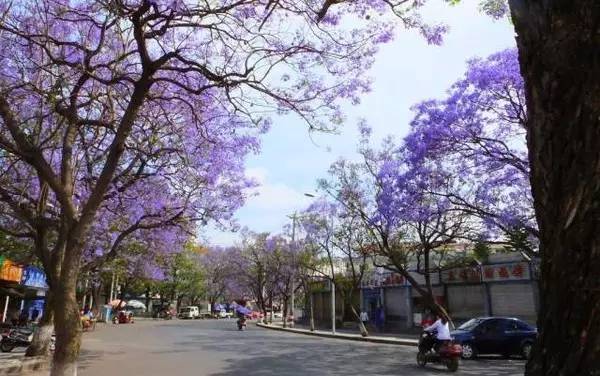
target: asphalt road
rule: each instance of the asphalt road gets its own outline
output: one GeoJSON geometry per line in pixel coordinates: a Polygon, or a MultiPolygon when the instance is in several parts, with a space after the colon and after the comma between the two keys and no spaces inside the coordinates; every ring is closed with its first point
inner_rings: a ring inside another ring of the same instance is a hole
{"type": "MultiPolygon", "coordinates": [[[[181,375],[234,376],[329,375],[415,375],[424,376],[450,374],[440,364],[423,369],[418,367],[415,362],[416,348],[410,347],[356,342],[307,336],[257,328],[252,322],[244,332],[238,332],[234,320],[209,320],[187,321],[174,320],[170,321],[139,321],[133,324],[99,326],[97,331],[84,334],[79,370],[79,376],[181,375]]],[[[492,376],[523,375],[524,361],[513,359],[488,358],[474,361],[463,361],[457,375],[481,375],[492,376]]]]}

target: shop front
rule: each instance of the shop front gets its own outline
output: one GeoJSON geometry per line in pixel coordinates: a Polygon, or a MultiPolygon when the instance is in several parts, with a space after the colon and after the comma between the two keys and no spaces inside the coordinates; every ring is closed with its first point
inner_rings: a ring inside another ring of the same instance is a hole
{"type": "Polygon", "coordinates": [[[0,258],[0,310],[2,320],[1,321],[2,323],[13,322],[18,322],[20,303],[25,294],[21,291],[20,284],[23,272],[23,268],[19,265],[5,258],[0,258]]]}
{"type": "Polygon", "coordinates": [[[38,320],[41,316],[43,312],[45,304],[45,298],[48,287],[45,274],[42,270],[34,266],[28,266],[24,267],[10,260],[4,258],[1,259],[0,274],[0,306],[1,322],[15,325],[38,320]]]}
{"type": "Polygon", "coordinates": [[[28,320],[32,321],[36,321],[43,315],[48,287],[45,273],[40,269],[34,266],[28,266],[24,268],[21,283],[21,287],[23,291],[24,295],[21,306],[21,310],[27,313],[28,320]]]}

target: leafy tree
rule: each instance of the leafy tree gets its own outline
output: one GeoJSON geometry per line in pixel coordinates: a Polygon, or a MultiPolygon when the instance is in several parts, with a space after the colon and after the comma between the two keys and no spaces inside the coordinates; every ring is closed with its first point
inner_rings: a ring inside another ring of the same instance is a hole
{"type": "MultiPolygon", "coordinates": [[[[345,210],[345,206],[330,202],[322,198],[308,207],[301,217],[302,228],[306,234],[304,242],[307,246],[305,252],[312,252],[305,256],[303,268],[310,271],[315,277],[328,280],[336,286],[336,292],[340,293],[343,302],[342,307],[342,321],[348,310],[352,317],[358,324],[362,336],[368,336],[368,332],[359,315],[355,300],[355,295],[358,291],[369,266],[370,254],[366,250],[369,245],[369,238],[366,234],[360,218],[353,211],[345,210]]],[[[307,286],[312,281],[307,281],[307,286]]]]}

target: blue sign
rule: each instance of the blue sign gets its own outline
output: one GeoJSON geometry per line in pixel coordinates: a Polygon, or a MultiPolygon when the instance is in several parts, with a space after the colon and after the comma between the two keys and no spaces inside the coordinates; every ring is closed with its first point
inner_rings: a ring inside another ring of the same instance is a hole
{"type": "Polygon", "coordinates": [[[36,267],[32,266],[27,266],[24,270],[22,277],[21,284],[30,287],[35,287],[40,288],[47,289],[48,287],[46,280],[46,276],[44,272],[40,269],[36,267]]]}

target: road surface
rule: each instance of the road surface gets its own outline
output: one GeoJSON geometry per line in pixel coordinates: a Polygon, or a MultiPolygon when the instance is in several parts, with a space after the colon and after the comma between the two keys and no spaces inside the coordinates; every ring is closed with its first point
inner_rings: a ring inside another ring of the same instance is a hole
{"type": "MultiPolygon", "coordinates": [[[[415,363],[416,347],[411,347],[366,343],[316,337],[281,332],[258,328],[251,322],[245,332],[239,332],[235,325],[235,320],[159,321],[148,320],[129,324],[99,326],[95,332],[85,333],[79,365],[79,376],[89,376],[124,375],[129,376],[158,375],[231,376],[334,375],[414,375],[425,376],[449,374],[444,368],[438,365],[421,369],[415,363]]],[[[479,375],[494,376],[523,375],[524,361],[513,359],[488,358],[483,360],[463,361],[457,375],[479,375]]]]}

